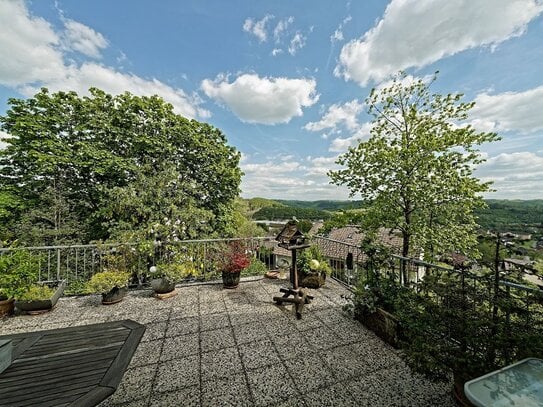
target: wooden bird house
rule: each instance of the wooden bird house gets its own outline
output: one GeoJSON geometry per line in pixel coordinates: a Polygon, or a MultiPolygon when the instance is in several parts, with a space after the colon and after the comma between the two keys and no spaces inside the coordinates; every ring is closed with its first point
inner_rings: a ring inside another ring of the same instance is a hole
{"type": "Polygon", "coordinates": [[[279,246],[288,250],[297,250],[304,249],[310,246],[306,241],[306,237],[304,235],[299,229],[297,225],[297,221],[294,219],[287,222],[276,238],[279,246]]]}

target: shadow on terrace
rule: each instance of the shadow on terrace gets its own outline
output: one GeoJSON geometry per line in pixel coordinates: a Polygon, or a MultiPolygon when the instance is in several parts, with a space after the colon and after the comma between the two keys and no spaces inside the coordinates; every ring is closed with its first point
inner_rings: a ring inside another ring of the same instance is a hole
{"type": "MultiPolygon", "coordinates": [[[[450,383],[436,384],[412,372],[400,357],[399,351],[388,345],[343,311],[342,307],[352,292],[335,278],[328,278],[325,287],[308,292],[316,298],[305,307],[303,319],[297,320],[291,305],[277,306],[272,299],[280,287],[289,286],[288,280],[274,280],[262,278],[262,270],[259,276],[244,278],[236,290],[224,290],[210,264],[222,240],[180,243],[180,253],[192,264],[185,283],[177,286],[178,296],[158,301],[142,281],[132,281],[140,288],[132,290],[122,302],[108,306],[102,305],[99,295],[71,296],[69,291],[51,312],[39,315],[20,315],[3,319],[0,323],[2,335],[53,329],[129,319],[145,325],[146,331],[115,393],[100,405],[105,406],[123,405],[138,406],[214,406],[218,405],[263,406],[380,406],[403,405],[409,406],[454,405],[450,383]]],[[[41,247],[30,250],[39,258],[39,280],[69,280],[68,288],[75,292],[79,285],[108,264],[108,254],[129,256],[134,250],[122,251],[120,246],[106,246],[41,247]]],[[[356,248],[317,238],[315,242],[324,250],[341,252],[336,259],[329,257],[334,276],[352,284],[352,277],[338,260],[356,248]]],[[[246,242],[250,252],[264,263],[267,269],[274,269],[278,263],[268,239],[254,239],[246,242]]],[[[140,270],[148,268],[149,262],[161,262],[164,258],[144,259],[137,256],[128,261],[140,270]]],[[[361,255],[355,253],[355,267],[361,255]]],[[[418,278],[418,268],[414,268],[414,279],[418,278]]]]}

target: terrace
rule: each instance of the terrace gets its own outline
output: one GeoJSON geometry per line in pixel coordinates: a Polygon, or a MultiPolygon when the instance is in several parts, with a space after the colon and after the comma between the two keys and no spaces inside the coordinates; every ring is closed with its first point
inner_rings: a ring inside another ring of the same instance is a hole
{"type": "MultiPolygon", "coordinates": [[[[276,306],[272,299],[289,281],[265,279],[261,270],[258,276],[246,277],[236,290],[223,290],[215,260],[222,247],[237,239],[176,242],[176,246],[154,253],[160,257],[151,259],[132,245],[64,246],[17,249],[0,249],[1,256],[23,249],[39,261],[39,281],[67,280],[69,290],[52,311],[41,315],[20,315],[0,320],[1,335],[53,329],[129,319],[145,325],[146,331],[117,390],[101,406],[220,405],[290,406],[295,405],[326,406],[455,405],[451,392],[452,383],[434,383],[411,371],[404,362],[401,351],[390,346],[342,310],[353,287],[360,278],[368,282],[367,255],[359,246],[316,236],[311,242],[319,247],[333,270],[324,287],[308,292],[316,298],[306,306],[301,320],[297,320],[292,305],[276,306]],[[176,253],[175,261],[185,261],[193,274],[177,286],[178,296],[157,301],[144,278],[134,282],[129,295],[120,303],[104,306],[99,295],[72,296],[94,274],[115,264],[122,264],[143,277],[149,265],[172,260],[171,253],[176,253]]],[[[427,300],[441,304],[461,304],[451,322],[460,324],[461,328],[449,327],[453,342],[466,323],[482,320],[508,340],[504,348],[493,348],[497,364],[503,367],[526,353],[526,337],[534,343],[543,320],[541,291],[508,281],[498,275],[497,287],[492,285],[489,277],[392,255],[382,273],[400,282],[404,278],[399,270],[405,270],[409,286],[427,300]],[[439,284],[432,287],[424,284],[424,275],[456,282],[444,291],[439,284]]],[[[278,263],[270,238],[246,239],[244,245],[252,256],[263,261],[268,269],[274,269],[278,263]]],[[[467,337],[466,350],[479,358],[479,346],[488,348],[489,339],[476,331],[475,340],[467,337]]],[[[534,344],[528,356],[539,355],[539,345],[534,344]]]]}
{"type": "Polygon", "coordinates": [[[314,291],[315,300],[307,306],[302,320],[295,319],[290,306],[277,307],[271,298],[286,281],[255,278],[241,283],[237,290],[224,290],[220,284],[190,284],[178,287],[179,295],[162,302],[152,297],[150,290],[134,290],[120,303],[110,306],[102,306],[98,295],[61,298],[56,308],[47,314],[32,316],[19,316],[2,321],[2,334],[41,330],[127,319],[131,319],[146,325],[146,331],[117,391],[101,405],[160,406],[180,405],[191,406],[228,405],[251,406],[329,406],[454,405],[449,384],[434,384],[411,372],[400,358],[398,351],[387,345],[361,324],[344,314],[342,306],[349,291],[339,282],[329,279],[325,287],[314,291]]]}

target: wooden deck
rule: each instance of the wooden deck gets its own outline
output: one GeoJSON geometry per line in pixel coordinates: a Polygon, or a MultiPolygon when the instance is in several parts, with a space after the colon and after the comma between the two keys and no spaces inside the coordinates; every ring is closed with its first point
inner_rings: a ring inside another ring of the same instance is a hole
{"type": "Polygon", "coordinates": [[[43,331],[0,336],[0,339],[12,339],[13,347],[12,365],[0,375],[0,406],[94,406],[115,392],[130,361],[145,331],[145,326],[130,320],[119,321],[43,331]]]}

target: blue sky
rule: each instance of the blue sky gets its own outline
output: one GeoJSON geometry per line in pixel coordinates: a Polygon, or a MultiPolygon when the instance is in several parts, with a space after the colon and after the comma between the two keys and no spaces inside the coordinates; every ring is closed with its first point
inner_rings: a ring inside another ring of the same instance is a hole
{"type": "Polygon", "coordinates": [[[348,190],[329,184],[326,174],[339,154],[368,136],[370,127],[364,101],[371,88],[382,84],[401,68],[414,77],[424,77],[439,69],[440,75],[433,89],[442,93],[459,92],[477,103],[470,120],[478,129],[497,131],[504,140],[481,147],[487,161],[476,172],[483,180],[493,180],[496,192],[487,195],[491,198],[526,199],[543,198],[543,2],[539,0],[439,0],[293,1],[133,1],[44,1],[0,0],[0,115],[6,111],[8,97],[31,97],[42,85],[54,90],[74,90],[83,95],[92,85],[114,94],[127,90],[138,95],[158,94],[174,105],[177,113],[213,124],[226,134],[230,143],[242,151],[242,195],[287,199],[347,199],[348,190]]]}

